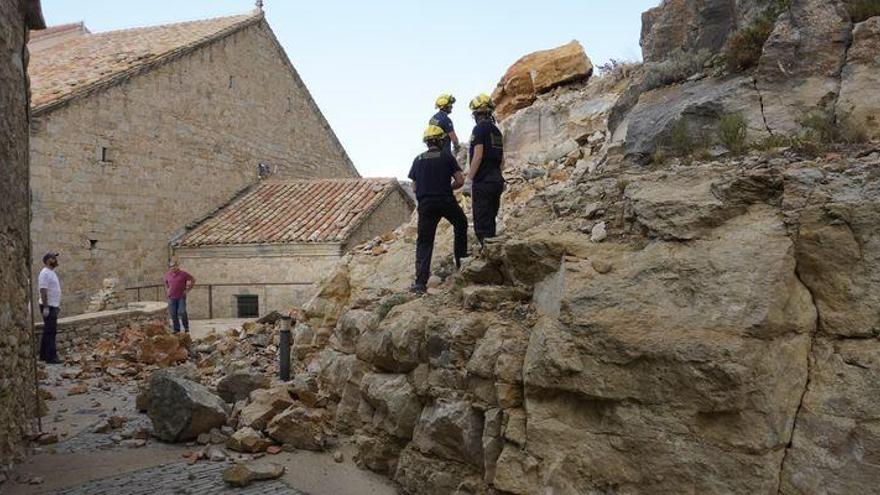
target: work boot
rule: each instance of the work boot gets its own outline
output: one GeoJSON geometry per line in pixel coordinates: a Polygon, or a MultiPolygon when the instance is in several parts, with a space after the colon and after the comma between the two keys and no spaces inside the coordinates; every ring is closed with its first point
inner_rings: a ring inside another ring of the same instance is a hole
{"type": "Polygon", "coordinates": [[[422,295],[427,293],[427,289],[426,285],[414,283],[410,288],[409,290],[413,293],[418,295],[422,295]]]}

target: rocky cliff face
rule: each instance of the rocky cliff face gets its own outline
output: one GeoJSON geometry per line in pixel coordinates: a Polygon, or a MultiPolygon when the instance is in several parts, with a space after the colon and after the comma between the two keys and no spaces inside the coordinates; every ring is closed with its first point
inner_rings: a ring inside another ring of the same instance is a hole
{"type": "MultiPolygon", "coordinates": [[[[413,223],[399,230],[395,240],[346,258],[306,309],[307,318],[297,326],[295,343],[305,372],[316,376],[337,432],[355,437],[360,464],[395,479],[406,493],[444,494],[455,493],[572,494],[595,493],[874,493],[880,476],[874,457],[880,438],[874,425],[880,408],[880,343],[880,143],[844,146],[817,156],[788,146],[648,165],[628,158],[657,151],[659,136],[682,120],[711,129],[722,113],[739,108],[750,131],[772,135],[767,96],[759,81],[791,86],[786,98],[813,92],[802,79],[766,75],[771,60],[793,67],[806,61],[781,56],[790,29],[823,31],[827,58],[817,46],[803,76],[839,81],[838,105],[873,105],[874,93],[863,90],[877,74],[871,52],[877,18],[855,25],[852,43],[846,40],[847,20],[837,22],[835,2],[794,1],[769,40],[756,75],[706,78],[634,94],[640,75],[612,74],[543,94],[502,122],[508,151],[502,234],[458,273],[451,268],[449,226],[441,227],[435,254],[436,288],[420,299],[403,292],[412,275],[415,230],[413,223]]],[[[791,43],[820,39],[803,31],[791,43]]]]}

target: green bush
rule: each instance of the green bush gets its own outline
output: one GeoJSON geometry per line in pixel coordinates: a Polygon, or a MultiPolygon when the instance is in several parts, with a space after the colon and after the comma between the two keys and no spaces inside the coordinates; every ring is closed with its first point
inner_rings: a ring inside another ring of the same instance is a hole
{"type": "Polygon", "coordinates": [[[741,72],[757,65],[763,52],[763,48],[773,31],[777,18],[790,6],[791,0],[776,0],[750,25],[739,30],[732,35],[728,42],[725,57],[730,72],[741,72]]]}
{"type": "Polygon", "coordinates": [[[848,6],[853,22],[857,23],[862,22],[872,17],[880,16],[880,0],[849,0],[848,6]]]}
{"type": "Polygon", "coordinates": [[[706,63],[711,58],[711,53],[706,49],[694,52],[677,51],[661,62],[648,63],[644,64],[644,77],[641,89],[647,91],[683,81],[703,70],[706,63]]]}
{"type": "Polygon", "coordinates": [[[667,139],[667,146],[673,155],[679,157],[683,157],[692,155],[696,148],[695,141],[692,136],[685,121],[680,119],[671,129],[667,139]]]}
{"type": "Polygon", "coordinates": [[[718,137],[721,143],[731,152],[737,154],[742,154],[747,150],[748,140],[748,131],[747,124],[744,118],[741,114],[731,114],[723,116],[720,120],[718,131],[718,137]]]}

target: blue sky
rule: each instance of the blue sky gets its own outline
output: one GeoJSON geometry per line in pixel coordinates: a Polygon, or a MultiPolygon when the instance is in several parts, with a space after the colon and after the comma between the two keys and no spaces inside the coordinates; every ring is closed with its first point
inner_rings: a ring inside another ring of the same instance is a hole
{"type": "MultiPolygon", "coordinates": [[[[532,51],[554,47],[577,38],[596,65],[611,58],[640,60],[639,39],[641,12],[658,4],[660,0],[487,0],[480,2],[453,0],[432,2],[409,0],[264,0],[266,15],[271,26],[362,175],[405,177],[413,157],[422,150],[421,134],[433,110],[433,100],[439,93],[450,92],[460,101],[452,115],[459,137],[467,140],[472,124],[465,102],[480,92],[490,92],[506,69],[521,56],[532,51]]],[[[81,0],[42,0],[43,10],[48,24],[83,21],[94,32],[244,13],[254,8],[253,0],[81,0]]]]}

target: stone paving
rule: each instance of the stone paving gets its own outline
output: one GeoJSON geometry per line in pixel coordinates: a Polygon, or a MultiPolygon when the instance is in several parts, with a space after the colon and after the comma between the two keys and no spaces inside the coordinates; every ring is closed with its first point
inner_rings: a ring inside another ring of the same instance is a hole
{"type": "Polygon", "coordinates": [[[231,488],[222,481],[222,470],[232,464],[227,462],[221,463],[198,463],[190,466],[184,462],[176,462],[114,477],[90,482],[76,487],[68,488],[55,492],[55,495],[206,495],[234,493],[238,495],[307,495],[303,492],[295,490],[278,480],[256,482],[245,488],[231,488]]]}

